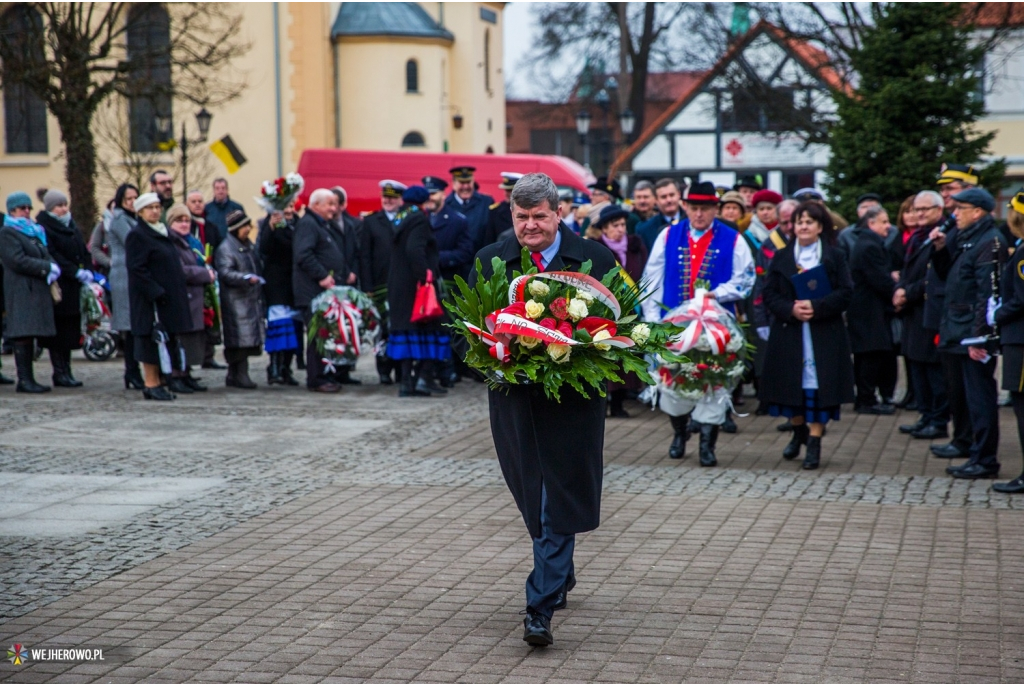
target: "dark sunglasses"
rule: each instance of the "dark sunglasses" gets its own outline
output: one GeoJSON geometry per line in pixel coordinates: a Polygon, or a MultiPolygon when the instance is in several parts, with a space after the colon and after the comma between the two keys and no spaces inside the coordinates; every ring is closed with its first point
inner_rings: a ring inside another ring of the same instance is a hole
{"type": "Polygon", "coordinates": [[[20,206],[13,208],[16,210],[29,210],[29,211],[33,208],[29,205],[30,206],[20,206]]]}

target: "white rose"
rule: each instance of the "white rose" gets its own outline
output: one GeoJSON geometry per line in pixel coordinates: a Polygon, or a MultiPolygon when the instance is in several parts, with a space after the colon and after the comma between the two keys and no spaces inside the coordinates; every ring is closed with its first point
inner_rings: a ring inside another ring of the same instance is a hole
{"type": "Polygon", "coordinates": [[[588,309],[586,303],[579,299],[573,298],[568,304],[567,311],[569,315],[574,321],[578,321],[588,316],[588,309]]]}
{"type": "Polygon", "coordinates": [[[549,357],[556,363],[565,363],[569,361],[571,353],[571,349],[569,345],[557,343],[551,343],[547,345],[546,351],[549,357]]]}
{"type": "Polygon", "coordinates": [[[604,351],[610,350],[610,345],[606,344],[599,344],[599,341],[608,339],[612,337],[610,333],[606,330],[600,330],[593,336],[593,340],[597,349],[604,351]]]}
{"type": "Polygon", "coordinates": [[[633,327],[630,333],[630,337],[636,344],[641,345],[646,343],[650,336],[650,327],[646,324],[642,323],[633,327]]]}
{"type": "Polygon", "coordinates": [[[525,306],[527,317],[533,319],[537,319],[544,313],[545,309],[544,305],[541,303],[531,299],[527,302],[525,306]]]}
{"type": "Polygon", "coordinates": [[[743,336],[741,335],[732,334],[729,341],[726,346],[727,351],[732,352],[736,352],[740,350],[743,346],[744,342],[743,336]]]}
{"type": "Polygon", "coordinates": [[[583,291],[577,290],[576,294],[576,298],[582,301],[588,305],[594,304],[595,298],[590,293],[583,291]]]}
{"type": "Polygon", "coordinates": [[[521,336],[517,336],[517,340],[520,345],[527,349],[532,349],[542,342],[539,339],[528,336],[521,336]]]}
{"type": "Polygon", "coordinates": [[[542,297],[547,296],[550,292],[549,286],[541,280],[535,278],[530,280],[528,287],[530,294],[536,297],[542,297]]]}

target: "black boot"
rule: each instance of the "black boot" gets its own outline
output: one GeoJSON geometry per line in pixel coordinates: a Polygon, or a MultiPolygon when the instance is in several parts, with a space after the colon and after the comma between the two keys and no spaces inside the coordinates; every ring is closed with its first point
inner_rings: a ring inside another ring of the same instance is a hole
{"type": "Polygon", "coordinates": [[[670,421],[674,431],[674,437],[669,449],[669,457],[673,459],[680,459],[684,458],[686,442],[689,435],[689,414],[682,416],[671,416],[670,421]]]}
{"type": "Polygon", "coordinates": [[[805,423],[800,425],[794,425],[793,432],[793,436],[790,441],[784,449],[782,455],[785,460],[792,460],[799,456],[800,452],[802,446],[808,444],[809,428],[805,423]]]}
{"type": "Polygon", "coordinates": [[[282,376],[281,361],[282,352],[273,352],[269,354],[269,363],[267,369],[267,385],[284,384],[284,380],[282,376]]]}
{"type": "Polygon", "coordinates": [[[425,391],[421,391],[412,372],[413,364],[412,360],[401,360],[401,372],[399,380],[399,397],[415,397],[430,396],[429,390],[425,391]]]}
{"type": "Polygon", "coordinates": [[[810,436],[807,441],[807,448],[805,458],[803,462],[802,468],[806,470],[814,470],[819,467],[821,446],[821,437],[810,436]]]}
{"type": "Polygon", "coordinates": [[[384,385],[392,385],[394,381],[392,380],[391,373],[391,367],[392,363],[390,359],[384,356],[379,355],[375,357],[376,367],[379,377],[380,383],[384,385]]]}
{"type": "Polygon", "coordinates": [[[82,387],[82,383],[73,378],[70,369],[70,351],[50,349],[50,354],[51,362],[53,369],[52,379],[54,386],[71,388],[82,387]]]}
{"type": "Polygon", "coordinates": [[[610,416],[614,418],[629,418],[629,414],[623,407],[626,394],[626,389],[621,389],[610,392],[610,416]]]}
{"type": "Polygon", "coordinates": [[[122,346],[124,354],[124,381],[125,389],[141,390],[145,388],[145,384],[137,361],[134,354],[134,338],[130,332],[124,332],[122,340],[123,342],[122,346]]]}
{"type": "Polygon", "coordinates": [[[732,412],[727,411],[725,419],[720,429],[726,433],[733,434],[737,433],[738,428],[735,422],[732,417],[732,412]]]}
{"type": "Polygon", "coordinates": [[[184,377],[180,376],[172,376],[167,379],[166,387],[169,391],[176,394],[193,394],[194,390],[188,384],[184,377]]]}
{"type": "Polygon", "coordinates": [[[242,389],[257,389],[257,384],[250,379],[249,372],[249,363],[247,358],[240,361],[235,364],[235,387],[242,389]]]}
{"type": "Polygon", "coordinates": [[[417,392],[424,393],[428,395],[446,395],[448,391],[438,384],[434,376],[434,366],[432,360],[422,360],[419,364],[418,377],[415,388],[417,392]]]}
{"type": "Polygon", "coordinates": [[[700,436],[699,453],[700,465],[703,467],[712,467],[717,465],[717,459],[714,452],[720,426],[707,424],[700,424],[700,436]]]}
{"type": "Polygon", "coordinates": [[[14,353],[18,379],[16,392],[23,393],[42,393],[49,392],[52,388],[35,383],[33,366],[34,358],[34,339],[26,340],[15,340],[14,345],[14,353]]]}
{"type": "Polygon", "coordinates": [[[194,392],[204,392],[208,390],[207,386],[200,383],[200,381],[192,376],[190,370],[186,370],[186,375],[183,379],[184,383],[194,392]]]}
{"type": "Polygon", "coordinates": [[[281,353],[280,370],[283,384],[289,386],[298,386],[299,382],[294,377],[292,373],[291,366],[292,361],[296,356],[293,351],[286,351],[281,353]]]}

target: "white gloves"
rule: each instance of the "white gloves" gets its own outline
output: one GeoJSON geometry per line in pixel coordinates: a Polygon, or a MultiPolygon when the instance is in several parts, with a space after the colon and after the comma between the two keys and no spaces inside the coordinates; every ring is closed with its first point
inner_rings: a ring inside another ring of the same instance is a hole
{"type": "Polygon", "coordinates": [[[766,326],[760,326],[762,327],[757,327],[756,331],[758,336],[762,341],[766,341],[769,339],[770,327],[766,326]]]}
{"type": "Polygon", "coordinates": [[[995,313],[1001,306],[1001,298],[996,298],[995,296],[991,296],[988,300],[987,305],[987,311],[986,320],[989,326],[995,326],[995,313]]]}
{"type": "Polygon", "coordinates": [[[243,274],[243,278],[250,281],[253,279],[257,279],[257,284],[262,285],[266,284],[266,280],[260,276],[256,274],[251,273],[243,274]]]}
{"type": "Polygon", "coordinates": [[[84,269],[80,269],[76,272],[75,276],[78,281],[83,284],[87,284],[93,282],[94,278],[92,272],[88,270],[84,269]]]}
{"type": "Polygon", "coordinates": [[[61,274],[61,270],[59,266],[55,263],[50,263],[50,272],[47,278],[47,284],[49,285],[55,282],[59,278],[61,274]]]}

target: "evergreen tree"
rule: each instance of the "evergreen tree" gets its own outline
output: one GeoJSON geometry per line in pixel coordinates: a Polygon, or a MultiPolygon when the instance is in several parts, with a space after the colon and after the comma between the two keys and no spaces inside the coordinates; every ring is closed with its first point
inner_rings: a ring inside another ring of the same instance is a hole
{"type": "MultiPolygon", "coordinates": [[[[962,4],[888,3],[877,14],[877,24],[863,29],[861,46],[851,53],[851,65],[860,81],[854,93],[836,95],[838,122],[832,126],[828,190],[841,214],[855,218],[855,200],[861,193],[879,192],[892,213],[904,198],[923,189],[933,189],[942,162],[970,164],[980,161],[995,133],[979,134],[971,126],[985,111],[976,67],[984,57],[984,47],[971,45],[971,27],[961,23],[962,4]]],[[[994,193],[1001,187],[1006,164],[1002,160],[989,164],[981,173],[981,183],[994,193]]]]}

